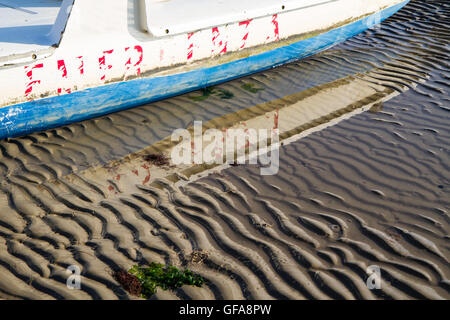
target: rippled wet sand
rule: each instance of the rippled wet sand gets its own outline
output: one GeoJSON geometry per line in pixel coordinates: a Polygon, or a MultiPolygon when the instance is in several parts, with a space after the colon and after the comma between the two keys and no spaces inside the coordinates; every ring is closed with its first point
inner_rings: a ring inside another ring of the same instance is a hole
{"type": "Polygon", "coordinates": [[[448,299],[450,284],[449,249],[449,147],[450,143],[449,60],[450,55],[448,25],[450,6],[446,1],[412,1],[407,7],[383,24],[319,55],[262,73],[217,86],[212,93],[196,92],[96,119],[0,143],[0,298],[60,298],[133,299],[112,279],[110,270],[120,267],[127,269],[137,263],[147,264],[154,261],[188,267],[210,281],[202,288],[184,287],[176,291],[158,291],[154,298],[161,299],[448,299]],[[276,112],[284,145],[280,150],[280,170],[276,176],[261,176],[258,166],[247,165],[212,168],[205,177],[200,174],[204,168],[184,168],[158,167],[146,161],[145,154],[169,151],[171,146],[167,138],[176,128],[190,128],[194,120],[203,120],[209,127],[228,128],[244,122],[264,126],[263,117],[270,119],[276,112]],[[82,268],[82,290],[68,290],[66,268],[74,263],[82,268]],[[366,268],[371,265],[381,266],[382,286],[381,290],[368,290],[366,268]]]}

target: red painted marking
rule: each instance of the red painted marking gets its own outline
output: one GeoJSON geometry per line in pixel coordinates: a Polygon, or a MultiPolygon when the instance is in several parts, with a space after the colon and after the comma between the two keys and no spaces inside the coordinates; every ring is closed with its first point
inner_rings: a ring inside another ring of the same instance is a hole
{"type": "Polygon", "coordinates": [[[149,182],[150,178],[150,172],[144,179],[142,183],[143,184],[145,184],[149,182]]]}
{"type": "MultiPolygon", "coordinates": [[[[125,62],[126,69],[127,71],[130,67],[131,63],[131,56],[127,61],[128,62],[125,62]]],[[[125,52],[129,50],[130,47],[126,47],[125,50],[125,52]]]]}
{"type": "Polygon", "coordinates": [[[194,155],[195,155],[195,145],[194,141],[191,141],[191,154],[194,155]]]}
{"type": "Polygon", "coordinates": [[[58,71],[59,69],[62,73],[61,75],[62,77],[63,78],[67,78],[67,70],[64,60],[59,60],[57,61],[57,65],[58,71]]]}
{"type": "Polygon", "coordinates": [[[108,189],[109,191],[113,191],[114,189],[114,187],[110,185],[109,184],[108,189]]]}
{"type": "Polygon", "coordinates": [[[149,182],[151,176],[149,168],[145,163],[143,166],[142,164],[142,168],[146,169],[148,174],[147,175],[142,182],[142,184],[145,184],[149,182]]]}
{"type": "MultiPolygon", "coordinates": [[[[141,46],[137,45],[133,48],[139,53],[139,58],[137,62],[134,65],[134,67],[136,67],[142,63],[143,59],[143,48],[141,46]]],[[[141,71],[141,69],[139,68],[137,68],[137,75],[140,75],[141,71]]]]}
{"type": "Polygon", "coordinates": [[[120,180],[120,176],[122,175],[119,174],[114,178],[119,181],[120,180]]]}
{"type": "Polygon", "coordinates": [[[227,41],[224,42],[223,40],[219,39],[219,38],[221,35],[219,31],[218,27],[213,27],[212,30],[212,41],[213,49],[210,51],[213,53],[217,50],[215,49],[220,49],[219,54],[228,52],[227,51],[227,41]]]}
{"type": "Polygon", "coordinates": [[[275,40],[279,40],[279,27],[277,19],[277,14],[276,14],[272,16],[272,23],[274,26],[274,32],[275,40]]]}
{"type": "Polygon", "coordinates": [[[213,44],[217,38],[220,34],[218,28],[219,27],[213,27],[212,30],[213,37],[212,39],[213,44]]]}
{"type": "MultiPolygon", "coordinates": [[[[246,140],[245,148],[248,148],[250,145],[250,137],[247,139],[246,140]]],[[[248,134],[249,130],[247,127],[245,130],[244,128],[244,132],[248,134]]],[[[245,126],[245,123],[244,124],[245,126]]]]}
{"type": "Polygon", "coordinates": [[[278,129],[279,121],[279,110],[277,109],[274,116],[274,125],[273,129],[278,129]]]}
{"type": "Polygon", "coordinates": [[[248,27],[250,23],[252,20],[253,19],[248,19],[250,20],[247,20],[239,22],[239,26],[244,25],[247,27],[248,27]]]}
{"type": "Polygon", "coordinates": [[[222,137],[222,142],[226,141],[225,140],[225,136],[228,136],[228,128],[224,128],[223,127],[222,132],[226,135],[222,137]]]}
{"type": "MultiPolygon", "coordinates": [[[[187,60],[188,60],[192,59],[193,55],[194,44],[192,40],[191,42],[189,44],[187,54],[187,60]]],[[[191,39],[193,36],[195,32],[192,32],[187,34],[188,40],[191,40],[191,39]]]]}
{"type": "MultiPolygon", "coordinates": [[[[227,42],[225,42],[225,44],[223,48],[219,53],[226,53],[227,51],[227,42]]],[[[222,42],[220,42],[220,45],[222,45],[222,42]]]]}
{"type": "Polygon", "coordinates": [[[114,50],[112,49],[113,50],[103,51],[104,55],[99,58],[99,69],[103,71],[102,75],[100,79],[103,80],[107,79],[106,78],[106,70],[112,68],[112,65],[106,65],[106,54],[112,54],[114,50]]]}
{"type": "MultiPolygon", "coordinates": [[[[57,91],[60,95],[63,91],[64,90],[62,88],[58,88],[57,91]]],[[[71,89],[70,88],[68,89],[64,89],[65,92],[67,93],[71,93],[71,89]]]]}
{"type": "Polygon", "coordinates": [[[133,173],[137,176],[138,176],[138,170],[132,170],[133,173]]]}
{"type": "Polygon", "coordinates": [[[80,75],[83,75],[84,73],[84,65],[83,56],[77,56],[79,57],[75,57],[80,60],[80,66],[79,64],[78,69],[80,73],[80,75]]]}
{"type": "Polygon", "coordinates": [[[160,49],[160,60],[161,62],[164,58],[164,49],[160,49]]]}
{"type": "MultiPolygon", "coordinates": [[[[64,60],[57,60],[57,69],[61,72],[61,76],[63,79],[67,79],[67,69],[64,60]]],[[[71,89],[66,89],[58,88],[57,91],[60,95],[64,90],[67,93],[71,93],[71,89]]]]}
{"type": "Polygon", "coordinates": [[[248,36],[249,35],[248,28],[249,25],[252,20],[253,19],[249,19],[249,20],[239,22],[239,26],[245,26],[246,32],[242,39],[242,46],[241,44],[240,48],[244,48],[245,47],[248,36]]]}
{"type": "MultiPolygon", "coordinates": [[[[136,74],[139,76],[141,72],[140,66],[139,68],[138,66],[142,63],[143,59],[143,49],[141,46],[137,45],[132,48],[139,54],[137,55],[139,55],[136,63],[132,64],[132,57],[129,57],[129,58],[125,64],[126,68],[126,72],[127,71],[131,68],[133,68],[136,70],[136,74]]],[[[131,47],[126,47],[125,50],[126,53],[130,48],[131,47]]]]}
{"type": "Polygon", "coordinates": [[[25,96],[28,97],[31,93],[35,84],[40,84],[41,82],[41,80],[33,80],[33,71],[34,69],[43,68],[43,63],[40,63],[35,65],[29,70],[30,67],[29,66],[25,66],[24,68],[26,72],[26,75],[30,81],[26,85],[25,96]]]}
{"type": "Polygon", "coordinates": [[[191,43],[188,48],[187,58],[188,60],[192,59],[193,55],[193,44],[191,43]]]}

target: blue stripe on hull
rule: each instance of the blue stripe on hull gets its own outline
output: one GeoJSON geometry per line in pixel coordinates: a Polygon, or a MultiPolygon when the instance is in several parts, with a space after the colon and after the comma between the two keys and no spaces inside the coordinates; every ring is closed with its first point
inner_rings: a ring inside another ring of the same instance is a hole
{"type": "MultiPolygon", "coordinates": [[[[370,27],[373,15],[309,39],[304,40],[260,54],[221,65],[163,77],[143,78],[87,89],[70,94],[42,99],[0,108],[0,138],[19,136],[32,132],[59,126],[87,119],[151,102],[220,83],[260,71],[314,54],[354,36],[370,27]]],[[[394,14],[410,1],[408,0],[381,11],[379,18],[383,20],[394,14]]]]}

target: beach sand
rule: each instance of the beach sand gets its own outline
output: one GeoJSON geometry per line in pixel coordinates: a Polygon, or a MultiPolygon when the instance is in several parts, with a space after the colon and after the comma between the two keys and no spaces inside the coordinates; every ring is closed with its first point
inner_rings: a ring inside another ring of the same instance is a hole
{"type": "Polygon", "coordinates": [[[114,270],[157,262],[188,268],[203,276],[208,282],[201,288],[185,286],[173,291],[159,290],[151,299],[450,299],[449,197],[450,179],[450,150],[449,49],[447,20],[450,14],[450,5],[444,1],[413,2],[383,24],[323,53],[304,60],[220,85],[208,91],[196,92],[91,120],[0,142],[0,299],[134,299],[111,277],[114,270]],[[260,165],[170,165],[156,162],[148,155],[170,155],[175,143],[170,140],[171,133],[178,128],[192,129],[194,121],[203,121],[204,128],[227,130],[234,128],[279,129],[281,141],[279,171],[275,176],[261,176],[260,165]],[[81,268],[81,290],[69,290],[66,284],[70,264],[81,268]],[[368,266],[379,266],[381,273],[381,289],[370,290],[366,284],[368,266]]]}

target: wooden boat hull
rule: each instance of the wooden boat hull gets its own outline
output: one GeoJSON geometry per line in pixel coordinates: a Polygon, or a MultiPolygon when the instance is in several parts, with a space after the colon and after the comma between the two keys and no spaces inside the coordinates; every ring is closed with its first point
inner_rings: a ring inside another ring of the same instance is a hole
{"type": "MultiPolygon", "coordinates": [[[[196,32],[200,38],[203,30],[146,41],[142,40],[119,39],[115,43],[114,49],[100,50],[92,44],[76,52],[77,46],[73,44],[79,35],[74,32],[70,33],[72,15],[68,20],[65,33],[58,48],[50,55],[29,63],[21,62],[0,68],[0,91],[2,95],[0,102],[0,138],[12,137],[75,122],[140,105],[220,83],[260,71],[317,53],[349,38],[369,28],[392,15],[406,5],[408,1],[383,1],[391,4],[368,14],[336,22],[331,26],[305,33],[281,34],[283,18],[279,14],[274,24],[274,16],[264,17],[255,20],[267,19],[271,26],[278,29],[263,43],[246,44],[244,39],[248,33],[239,34],[234,48],[230,37],[222,39],[229,51],[217,43],[220,36],[220,29],[215,27],[204,30],[205,35],[212,34],[213,40],[203,55],[195,56],[195,50],[201,52],[201,39],[190,42],[196,32]],[[173,47],[177,39],[183,39],[183,51],[173,47]],[[164,54],[170,54],[170,50],[180,53],[164,60],[164,54]]],[[[242,28],[256,22],[240,21],[235,24],[242,28]]],[[[98,47],[104,46],[100,42],[98,47]]]]}

